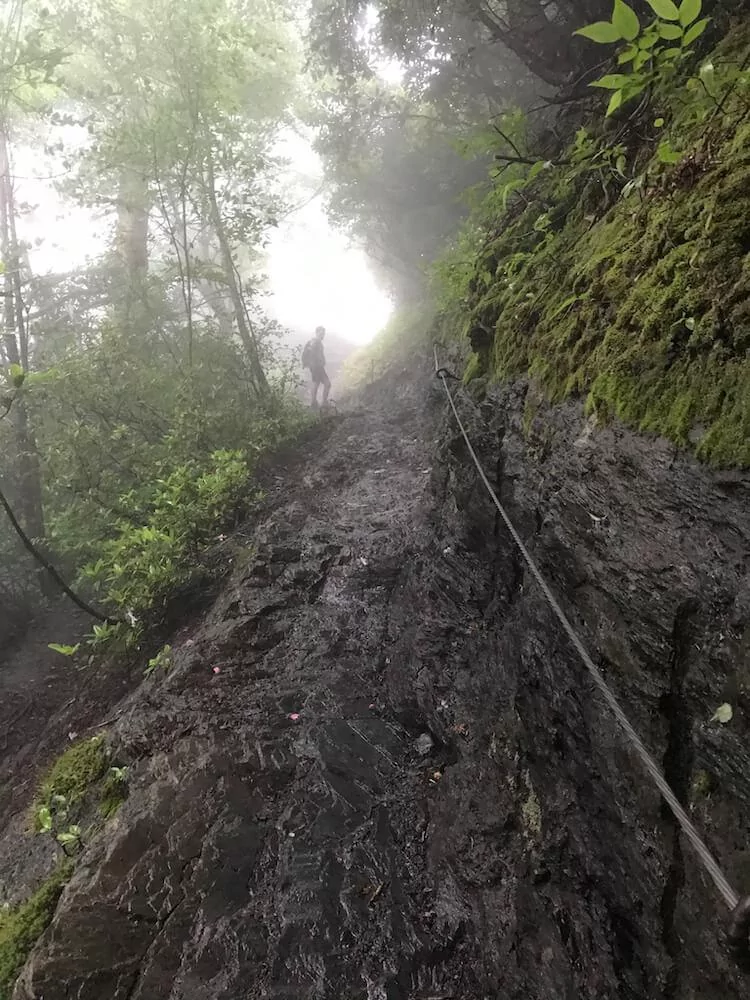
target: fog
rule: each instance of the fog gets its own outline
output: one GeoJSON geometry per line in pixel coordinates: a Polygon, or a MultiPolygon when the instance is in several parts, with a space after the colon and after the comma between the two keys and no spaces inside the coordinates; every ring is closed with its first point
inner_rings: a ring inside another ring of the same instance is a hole
{"type": "MultiPolygon", "coordinates": [[[[365,253],[350,237],[332,226],[325,212],[323,193],[323,172],[319,157],[314,153],[309,136],[290,129],[279,139],[275,149],[286,165],[279,184],[289,194],[290,204],[279,223],[269,230],[261,273],[264,310],[292,331],[311,331],[320,323],[354,345],[367,343],[382,329],[394,309],[391,297],[377,284],[365,253]]],[[[62,273],[80,268],[105,253],[113,219],[79,205],[59,192],[58,183],[66,174],[59,157],[39,156],[39,150],[22,144],[15,149],[12,176],[19,203],[30,207],[19,216],[18,236],[28,243],[29,260],[34,274],[62,273]]],[[[51,129],[53,139],[61,138],[69,147],[81,147],[81,129],[51,129]]]]}

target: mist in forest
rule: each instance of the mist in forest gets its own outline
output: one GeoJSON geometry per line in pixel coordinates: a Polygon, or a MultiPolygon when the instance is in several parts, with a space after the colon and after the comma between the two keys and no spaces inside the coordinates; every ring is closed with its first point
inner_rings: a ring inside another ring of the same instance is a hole
{"type": "Polygon", "coordinates": [[[2,606],[9,621],[19,623],[39,587],[55,589],[39,560],[104,608],[145,617],[162,584],[137,586],[116,553],[131,546],[162,508],[164,485],[214,475],[222,509],[234,501],[238,483],[224,483],[216,455],[230,455],[250,477],[254,455],[274,446],[299,424],[300,349],[319,324],[326,328],[338,368],[350,351],[372,339],[397,309],[426,295],[430,264],[468,215],[467,189],[485,182],[491,158],[483,135],[497,117],[529,101],[540,85],[483,5],[403,7],[328,2],[298,3],[239,0],[140,3],[15,0],[3,6],[0,162],[2,177],[0,232],[4,305],[0,358],[6,381],[0,485],[9,512],[0,528],[2,606]]]}

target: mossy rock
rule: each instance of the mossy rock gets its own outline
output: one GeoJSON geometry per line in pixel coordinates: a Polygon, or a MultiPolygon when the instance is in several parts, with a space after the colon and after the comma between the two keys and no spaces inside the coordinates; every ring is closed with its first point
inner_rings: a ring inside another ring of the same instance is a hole
{"type": "Polygon", "coordinates": [[[108,819],[115,815],[128,796],[129,788],[123,769],[115,768],[110,768],[101,790],[99,809],[100,814],[104,819],[108,819]]]}
{"type": "Polygon", "coordinates": [[[110,766],[113,762],[103,734],[93,738],[79,741],[67,749],[54,763],[41,785],[33,806],[34,828],[40,830],[40,810],[45,807],[56,813],[56,802],[64,800],[64,809],[67,823],[73,821],[76,816],[90,807],[98,807],[99,815],[105,819],[110,818],[127,798],[128,788],[125,769],[110,766]]]}
{"type": "Polygon", "coordinates": [[[73,871],[73,861],[65,860],[28,900],[13,909],[4,911],[0,908],[0,1000],[10,1000],[16,979],[36,942],[52,920],[59,898],[73,871]]]}
{"type": "Polygon", "coordinates": [[[718,782],[716,776],[705,770],[700,770],[695,773],[691,784],[690,795],[690,800],[691,804],[696,804],[710,796],[718,788],[718,782]]]}
{"type": "Polygon", "coordinates": [[[34,816],[38,816],[39,809],[45,806],[50,808],[56,795],[63,798],[69,811],[78,807],[95,784],[103,778],[109,767],[108,756],[103,734],[93,738],[79,741],[71,746],[56,760],[42,783],[34,805],[34,816]]]}
{"type": "MultiPolygon", "coordinates": [[[[698,457],[719,466],[750,466],[750,124],[738,113],[725,115],[723,129],[715,122],[706,148],[706,122],[698,120],[683,93],[675,93],[671,114],[672,134],[685,144],[683,161],[671,167],[658,164],[646,146],[634,151],[630,161],[633,172],[649,166],[651,185],[644,196],[612,199],[606,175],[562,166],[540,175],[529,190],[532,200],[520,213],[487,221],[495,236],[478,257],[472,295],[468,296],[471,321],[495,332],[485,366],[472,359],[467,379],[487,370],[495,380],[532,375],[552,403],[577,395],[599,419],[616,418],[645,433],[663,435],[679,445],[695,449],[698,457]],[[534,223],[544,211],[556,224],[537,232],[534,223]],[[492,260],[492,280],[487,281],[487,260],[492,260]]],[[[742,39],[722,43],[724,50],[743,50],[749,38],[746,30],[742,39]]]]}

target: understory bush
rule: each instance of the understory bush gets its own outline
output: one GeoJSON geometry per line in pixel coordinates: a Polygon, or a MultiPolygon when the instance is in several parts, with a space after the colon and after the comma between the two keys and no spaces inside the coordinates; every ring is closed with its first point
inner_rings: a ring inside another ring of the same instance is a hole
{"type": "Polygon", "coordinates": [[[229,525],[250,499],[251,469],[240,451],[218,451],[205,463],[194,461],[181,465],[165,478],[154,483],[148,497],[143,490],[120,497],[119,504],[124,513],[132,512],[133,518],[120,517],[116,522],[114,536],[102,541],[100,559],[83,567],[82,575],[92,583],[97,594],[110,606],[126,610],[135,616],[158,613],[176,587],[190,579],[199,565],[201,551],[218,532],[229,525]]]}

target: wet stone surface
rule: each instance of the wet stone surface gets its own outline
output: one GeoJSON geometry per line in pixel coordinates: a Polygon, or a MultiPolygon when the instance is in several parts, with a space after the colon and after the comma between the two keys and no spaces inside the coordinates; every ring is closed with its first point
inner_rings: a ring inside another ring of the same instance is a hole
{"type": "MultiPolygon", "coordinates": [[[[16,988],[14,1000],[547,1000],[638,998],[740,998],[748,985],[733,970],[721,944],[722,908],[601,702],[497,520],[438,394],[423,381],[394,377],[369,389],[295,474],[275,480],[250,558],[177,650],[175,668],[130,695],[112,735],[131,764],[131,796],[103,833],[91,843],[16,988]]],[[[614,430],[585,435],[583,417],[573,406],[541,415],[524,432],[525,387],[519,385],[478,406],[464,395],[461,405],[486,467],[573,621],[735,883],[750,888],[748,727],[750,664],[748,553],[750,479],[720,476],[673,457],[664,446],[614,430]],[[708,721],[723,700],[735,707],[730,727],[708,721]],[[701,772],[710,773],[710,795],[694,791],[701,772]]]]}

